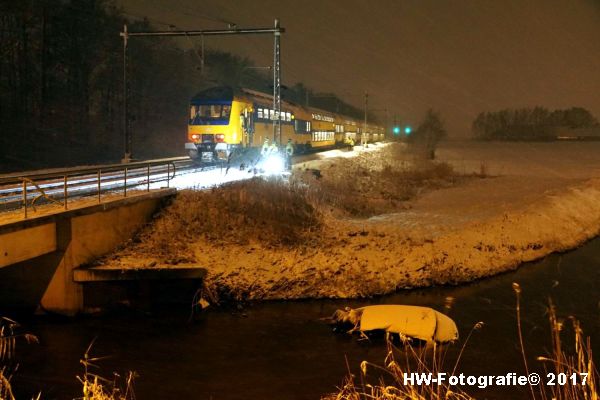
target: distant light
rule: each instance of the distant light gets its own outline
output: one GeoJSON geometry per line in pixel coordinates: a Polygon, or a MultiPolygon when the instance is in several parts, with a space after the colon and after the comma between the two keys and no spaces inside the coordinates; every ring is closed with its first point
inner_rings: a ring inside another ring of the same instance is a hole
{"type": "Polygon", "coordinates": [[[400,127],[398,126],[394,126],[393,129],[393,133],[396,135],[400,133],[400,127]]]}
{"type": "Polygon", "coordinates": [[[404,130],[405,134],[409,135],[411,133],[412,129],[410,126],[406,126],[404,130]]]}

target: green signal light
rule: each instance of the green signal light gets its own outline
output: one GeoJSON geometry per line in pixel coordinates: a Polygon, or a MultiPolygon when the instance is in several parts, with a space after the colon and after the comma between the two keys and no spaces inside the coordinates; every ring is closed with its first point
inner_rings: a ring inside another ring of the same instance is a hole
{"type": "Polygon", "coordinates": [[[410,126],[406,126],[404,130],[405,134],[409,135],[412,131],[411,127],[410,126]]]}
{"type": "Polygon", "coordinates": [[[400,133],[400,127],[398,126],[394,126],[393,129],[393,133],[397,135],[398,134],[400,133]]]}

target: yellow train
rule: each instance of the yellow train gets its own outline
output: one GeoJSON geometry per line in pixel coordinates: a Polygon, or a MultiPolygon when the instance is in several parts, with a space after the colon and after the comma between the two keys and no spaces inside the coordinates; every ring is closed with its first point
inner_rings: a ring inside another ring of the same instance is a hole
{"type": "MultiPolygon", "coordinates": [[[[273,96],[249,89],[233,89],[229,87],[214,87],[200,92],[190,100],[190,117],[188,127],[188,140],[184,147],[192,159],[203,162],[211,162],[220,160],[227,161],[237,154],[241,155],[253,149],[261,149],[266,139],[271,143],[273,139],[273,121],[277,119],[273,106],[273,96]]],[[[370,123],[364,130],[364,123],[353,118],[310,107],[303,107],[289,102],[281,101],[281,145],[285,146],[291,138],[295,154],[346,146],[353,143],[360,144],[364,135],[366,142],[375,142],[384,140],[384,128],[370,123]]]]}

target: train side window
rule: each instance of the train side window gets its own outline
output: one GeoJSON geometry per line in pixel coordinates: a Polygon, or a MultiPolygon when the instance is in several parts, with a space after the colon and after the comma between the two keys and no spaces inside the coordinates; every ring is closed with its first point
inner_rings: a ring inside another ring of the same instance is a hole
{"type": "Polygon", "coordinates": [[[257,114],[257,118],[262,119],[263,119],[263,110],[262,108],[258,108],[257,114]]]}
{"type": "Polygon", "coordinates": [[[270,118],[271,120],[275,120],[275,111],[271,109],[269,111],[270,118]]]}

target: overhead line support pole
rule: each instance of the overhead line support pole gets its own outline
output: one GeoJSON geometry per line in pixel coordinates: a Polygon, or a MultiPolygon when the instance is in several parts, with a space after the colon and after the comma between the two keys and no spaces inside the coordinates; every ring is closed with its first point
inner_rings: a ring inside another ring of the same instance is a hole
{"type": "Polygon", "coordinates": [[[365,95],[364,118],[364,126],[363,133],[361,136],[361,140],[364,148],[365,147],[366,147],[368,139],[366,135],[367,125],[368,105],[368,93],[369,92],[365,91],[365,95]]]}
{"type": "Polygon", "coordinates": [[[275,119],[273,122],[273,141],[281,147],[281,79],[280,56],[280,39],[279,20],[275,18],[274,26],[275,30],[274,35],[274,60],[273,64],[274,68],[273,81],[273,107],[275,111],[275,119]]]}
{"type": "MultiPolygon", "coordinates": [[[[204,49],[204,36],[226,36],[256,34],[274,34],[274,63],[273,67],[274,95],[274,112],[277,117],[274,122],[274,140],[279,143],[281,139],[281,78],[280,55],[280,34],[286,32],[284,28],[280,27],[278,18],[276,19],[273,28],[255,28],[215,30],[181,30],[159,31],[131,32],[127,30],[127,25],[124,25],[124,30],[120,34],[123,39],[123,120],[123,131],[125,143],[125,154],[122,162],[127,162],[131,161],[132,152],[131,147],[131,135],[129,131],[128,121],[127,100],[128,87],[127,66],[127,49],[128,39],[132,37],[155,37],[202,36],[202,46],[204,49]]],[[[204,55],[203,53],[202,66],[204,70],[204,55]]]]}
{"type": "Polygon", "coordinates": [[[123,38],[123,126],[124,148],[124,156],[122,160],[123,163],[127,163],[131,161],[131,139],[129,130],[128,109],[128,82],[127,69],[128,65],[127,54],[128,39],[129,35],[126,23],[124,29],[121,35],[123,38]]]}

